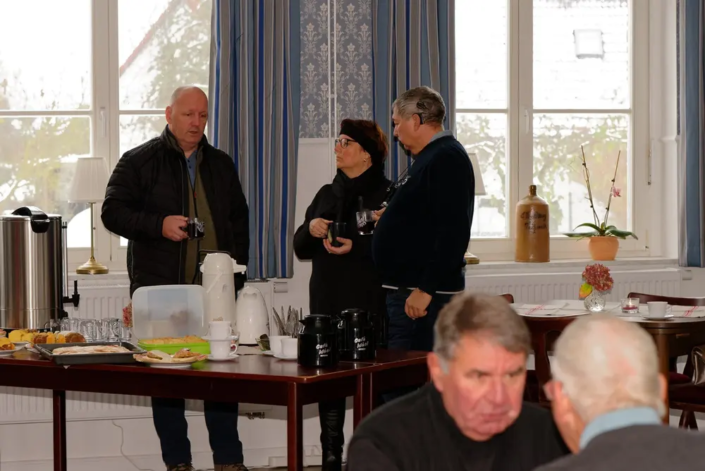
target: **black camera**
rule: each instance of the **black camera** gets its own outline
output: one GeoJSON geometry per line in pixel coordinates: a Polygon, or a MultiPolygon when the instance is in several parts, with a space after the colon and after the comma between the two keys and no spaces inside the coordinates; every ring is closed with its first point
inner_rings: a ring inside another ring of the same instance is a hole
{"type": "Polygon", "coordinates": [[[202,239],[205,234],[205,226],[203,221],[201,221],[197,218],[189,220],[187,227],[186,231],[189,239],[202,239]]]}

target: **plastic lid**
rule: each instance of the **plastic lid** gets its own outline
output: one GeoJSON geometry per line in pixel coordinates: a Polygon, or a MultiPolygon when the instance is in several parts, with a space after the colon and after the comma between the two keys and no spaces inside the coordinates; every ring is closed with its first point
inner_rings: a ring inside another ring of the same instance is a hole
{"type": "Polygon", "coordinates": [[[207,335],[208,329],[204,314],[204,291],[201,285],[166,285],[140,288],[135,291],[132,298],[133,328],[134,335],[138,340],[162,337],[182,337],[188,335],[195,335],[200,336],[207,335]]]}

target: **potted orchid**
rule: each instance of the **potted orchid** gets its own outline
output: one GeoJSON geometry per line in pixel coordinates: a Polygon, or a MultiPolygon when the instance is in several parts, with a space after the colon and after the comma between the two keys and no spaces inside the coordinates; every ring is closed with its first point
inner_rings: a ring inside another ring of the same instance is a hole
{"type": "Polygon", "coordinates": [[[636,235],[632,232],[618,229],[616,226],[608,224],[611,203],[614,196],[616,198],[621,197],[621,190],[615,186],[616,179],[620,161],[621,151],[618,153],[616,165],[605,213],[604,219],[601,221],[596,211],[592,193],[590,178],[590,173],[587,164],[583,146],[581,146],[581,164],[587,188],[588,199],[594,218],[594,222],[586,222],[579,225],[574,229],[585,227],[591,229],[590,231],[565,233],[565,235],[572,238],[589,238],[589,242],[588,246],[593,260],[614,260],[619,248],[619,243],[618,239],[625,239],[631,237],[638,239],[636,235]]]}
{"type": "Polygon", "coordinates": [[[604,294],[611,290],[614,282],[611,276],[609,268],[601,264],[597,263],[586,266],[582,274],[583,282],[580,287],[579,296],[584,302],[586,309],[592,312],[599,312],[605,309],[606,301],[604,294]]]}

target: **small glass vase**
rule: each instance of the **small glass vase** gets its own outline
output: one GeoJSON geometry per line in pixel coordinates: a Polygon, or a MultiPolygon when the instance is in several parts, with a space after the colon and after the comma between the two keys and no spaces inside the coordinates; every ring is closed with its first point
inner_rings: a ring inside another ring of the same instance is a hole
{"type": "Polygon", "coordinates": [[[584,304],[586,309],[591,312],[595,313],[604,311],[606,304],[606,300],[603,294],[597,290],[593,290],[584,300],[584,304]]]}

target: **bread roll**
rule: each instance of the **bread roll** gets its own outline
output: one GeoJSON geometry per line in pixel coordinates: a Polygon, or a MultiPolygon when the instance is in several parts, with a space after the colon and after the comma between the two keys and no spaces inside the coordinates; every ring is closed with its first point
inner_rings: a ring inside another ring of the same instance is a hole
{"type": "Polygon", "coordinates": [[[85,343],[86,341],[85,337],[82,334],[74,332],[70,332],[65,335],[65,342],[68,343],[85,343]]]}

